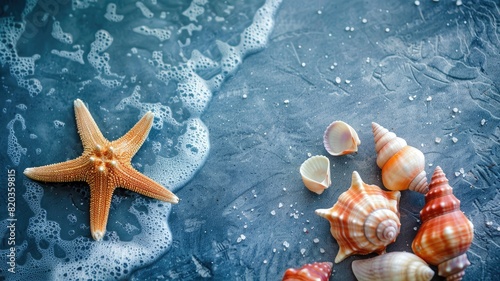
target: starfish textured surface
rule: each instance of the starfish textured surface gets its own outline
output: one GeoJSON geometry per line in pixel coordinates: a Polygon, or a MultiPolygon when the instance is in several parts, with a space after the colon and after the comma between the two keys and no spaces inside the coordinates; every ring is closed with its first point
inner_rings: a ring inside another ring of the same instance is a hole
{"type": "Polygon", "coordinates": [[[146,139],[153,123],[153,112],[147,112],[136,124],[132,129],[119,139],[111,142],[105,139],[87,108],[81,100],[77,99],[74,103],[75,114],[79,134],[82,141],[84,150],[82,155],[75,159],[50,165],[25,169],[24,174],[31,179],[47,182],[59,182],[86,181],[90,186],[90,228],[92,236],[95,240],[101,240],[106,232],[106,226],[113,192],[118,187],[122,187],[152,198],[172,203],[179,203],[178,197],[158,183],[134,169],[131,164],[131,160],[146,139]]]}

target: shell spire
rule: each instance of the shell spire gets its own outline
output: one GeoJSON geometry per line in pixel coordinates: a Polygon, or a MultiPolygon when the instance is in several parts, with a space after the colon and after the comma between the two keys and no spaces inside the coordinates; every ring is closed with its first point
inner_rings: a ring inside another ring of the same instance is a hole
{"type": "Polygon", "coordinates": [[[298,269],[292,268],[286,270],[283,277],[282,281],[328,281],[331,275],[333,264],[330,262],[314,262],[316,263],[307,264],[298,269]]]}
{"type": "Polygon", "coordinates": [[[395,133],[391,132],[377,123],[372,122],[372,130],[374,135],[375,147],[377,154],[377,164],[382,170],[382,180],[385,187],[391,190],[404,190],[408,189],[425,194],[428,189],[425,167],[425,158],[423,153],[416,148],[408,145],[404,139],[397,137],[395,133]]]}
{"type": "Polygon", "coordinates": [[[411,253],[405,252],[391,252],[373,258],[362,260],[357,260],[352,262],[352,270],[358,281],[381,281],[385,280],[398,281],[430,281],[434,275],[434,272],[423,259],[411,253]]]}
{"type": "Polygon", "coordinates": [[[435,170],[429,187],[429,191],[425,196],[425,205],[420,214],[422,220],[422,224],[412,244],[412,248],[415,253],[430,264],[438,266],[438,275],[445,277],[448,281],[457,280],[461,280],[465,270],[470,264],[467,258],[466,252],[469,248],[473,239],[473,225],[467,218],[460,209],[460,201],[454,196],[452,187],[448,184],[448,180],[439,165],[435,170]]]}
{"type": "Polygon", "coordinates": [[[350,188],[339,196],[338,200],[332,208],[328,209],[317,209],[315,213],[329,221],[331,226],[330,231],[332,235],[337,241],[339,245],[339,251],[335,259],[335,263],[339,263],[347,257],[354,254],[384,253],[387,245],[395,241],[400,231],[400,224],[398,208],[400,193],[399,191],[384,191],[375,185],[369,185],[363,182],[359,174],[355,170],[352,175],[352,183],[350,188]]]}

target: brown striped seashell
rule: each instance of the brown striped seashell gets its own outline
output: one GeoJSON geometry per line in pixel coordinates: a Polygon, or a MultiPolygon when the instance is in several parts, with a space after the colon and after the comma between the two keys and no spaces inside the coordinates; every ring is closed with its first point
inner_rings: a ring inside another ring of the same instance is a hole
{"type": "Polygon", "coordinates": [[[375,147],[377,154],[377,164],[382,170],[382,180],[385,187],[391,190],[404,190],[408,189],[425,194],[428,189],[425,167],[425,159],[424,155],[421,151],[414,147],[407,145],[406,141],[373,121],[372,127],[375,143],[375,147]]]}
{"type": "Polygon", "coordinates": [[[331,275],[333,264],[330,262],[314,262],[316,263],[307,264],[297,269],[291,268],[286,270],[283,277],[282,281],[328,281],[331,275]]]}
{"type": "Polygon", "coordinates": [[[322,194],[325,189],[331,185],[330,166],[330,162],[328,158],[324,156],[320,155],[316,155],[311,157],[304,161],[299,170],[304,184],[309,190],[318,194],[322,194]]]}
{"type": "Polygon", "coordinates": [[[355,170],[352,175],[352,183],[350,188],[339,196],[338,200],[332,208],[328,209],[319,209],[315,211],[316,214],[329,220],[331,226],[330,230],[333,237],[336,239],[339,246],[339,251],[335,259],[335,263],[338,263],[347,257],[355,254],[384,253],[387,245],[395,241],[400,231],[400,225],[398,206],[400,195],[400,191],[384,191],[375,185],[369,185],[364,183],[358,173],[355,170]]]}
{"type": "Polygon", "coordinates": [[[330,155],[337,156],[353,153],[358,151],[358,147],[361,143],[357,133],[351,126],[346,123],[342,121],[334,121],[325,129],[323,140],[324,146],[327,151],[330,155]]]}
{"type": "Polygon", "coordinates": [[[434,275],[434,272],[423,259],[411,253],[405,252],[391,252],[369,259],[353,261],[352,266],[353,273],[358,281],[382,281],[386,280],[395,281],[430,281],[434,275]]]}
{"type": "Polygon", "coordinates": [[[473,225],[460,209],[460,201],[454,196],[452,187],[448,184],[448,180],[439,165],[435,170],[429,187],[429,191],[425,196],[425,204],[420,213],[422,224],[412,244],[412,248],[415,253],[430,264],[438,266],[438,275],[445,277],[447,281],[456,280],[461,280],[465,270],[470,264],[467,258],[466,252],[469,248],[473,239],[473,225]]]}

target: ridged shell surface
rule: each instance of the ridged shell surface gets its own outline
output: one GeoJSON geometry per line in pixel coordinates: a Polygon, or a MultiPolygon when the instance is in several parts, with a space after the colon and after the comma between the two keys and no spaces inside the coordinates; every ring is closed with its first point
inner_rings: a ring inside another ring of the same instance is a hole
{"type": "Polygon", "coordinates": [[[412,248],[415,253],[430,264],[438,266],[438,274],[447,278],[447,280],[461,280],[465,269],[470,263],[467,258],[466,253],[472,243],[473,237],[473,225],[467,218],[460,209],[460,201],[454,196],[452,187],[448,184],[448,180],[439,165],[435,170],[429,187],[429,191],[425,196],[425,204],[420,214],[422,224],[412,244],[412,248]]]}
{"type": "Polygon", "coordinates": [[[327,188],[331,185],[330,166],[330,162],[328,158],[320,155],[316,155],[311,157],[304,161],[300,167],[300,172],[304,185],[311,191],[320,194],[327,188]]]}
{"type": "Polygon", "coordinates": [[[334,156],[338,156],[353,153],[358,151],[358,147],[361,143],[357,133],[350,125],[342,121],[334,121],[327,127],[324,133],[324,139],[323,137],[324,146],[328,153],[334,156]]]}
{"type": "Polygon", "coordinates": [[[369,259],[352,261],[352,269],[358,281],[383,281],[387,280],[394,281],[430,281],[434,275],[434,272],[425,261],[412,253],[404,252],[391,252],[369,259]]]}
{"type": "Polygon", "coordinates": [[[391,190],[403,190],[410,189],[425,194],[428,189],[425,167],[425,159],[424,155],[421,151],[414,147],[407,145],[406,141],[387,129],[378,124],[373,122],[372,127],[375,143],[375,149],[377,153],[377,164],[382,170],[382,180],[385,187],[391,190]]]}
{"type": "Polygon", "coordinates": [[[307,264],[297,269],[291,268],[286,270],[283,277],[282,281],[328,281],[331,275],[333,264],[330,262],[314,262],[316,263],[307,264]]]}
{"type": "Polygon", "coordinates": [[[333,237],[336,239],[339,246],[339,251],[335,259],[336,264],[347,257],[355,254],[384,253],[387,245],[395,241],[400,231],[400,224],[398,207],[400,195],[400,191],[384,191],[375,185],[369,185],[364,183],[358,173],[355,170],[352,175],[352,183],[350,188],[339,196],[338,200],[331,209],[320,209],[316,210],[316,214],[327,219],[331,223],[330,231],[333,237]]]}

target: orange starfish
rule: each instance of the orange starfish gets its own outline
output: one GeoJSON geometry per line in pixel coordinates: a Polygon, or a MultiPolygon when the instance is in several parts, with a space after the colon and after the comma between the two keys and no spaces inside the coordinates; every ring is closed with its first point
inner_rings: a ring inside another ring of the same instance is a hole
{"type": "Polygon", "coordinates": [[[74,103],[75,114],[78,129],[83,145],[84,150],[82,155],[75,159],[55,164],[25,169],[24,174],[31,179],[48,182],[59,182],[86,181],[90,186],[90,228],[92,236],[95,240],[100,240],[104,237],[113,192],[119,186],[153,198],[172,203],[178,203],[178,197],[158,183],[134,169],[131,165],[131,159],[139,149],[147,137],[153,122],[153,112],[147,112],[135,126],[123,136],[117,140],[111,142],[105,139],[82,100],[78,99],[74,103]]]}

